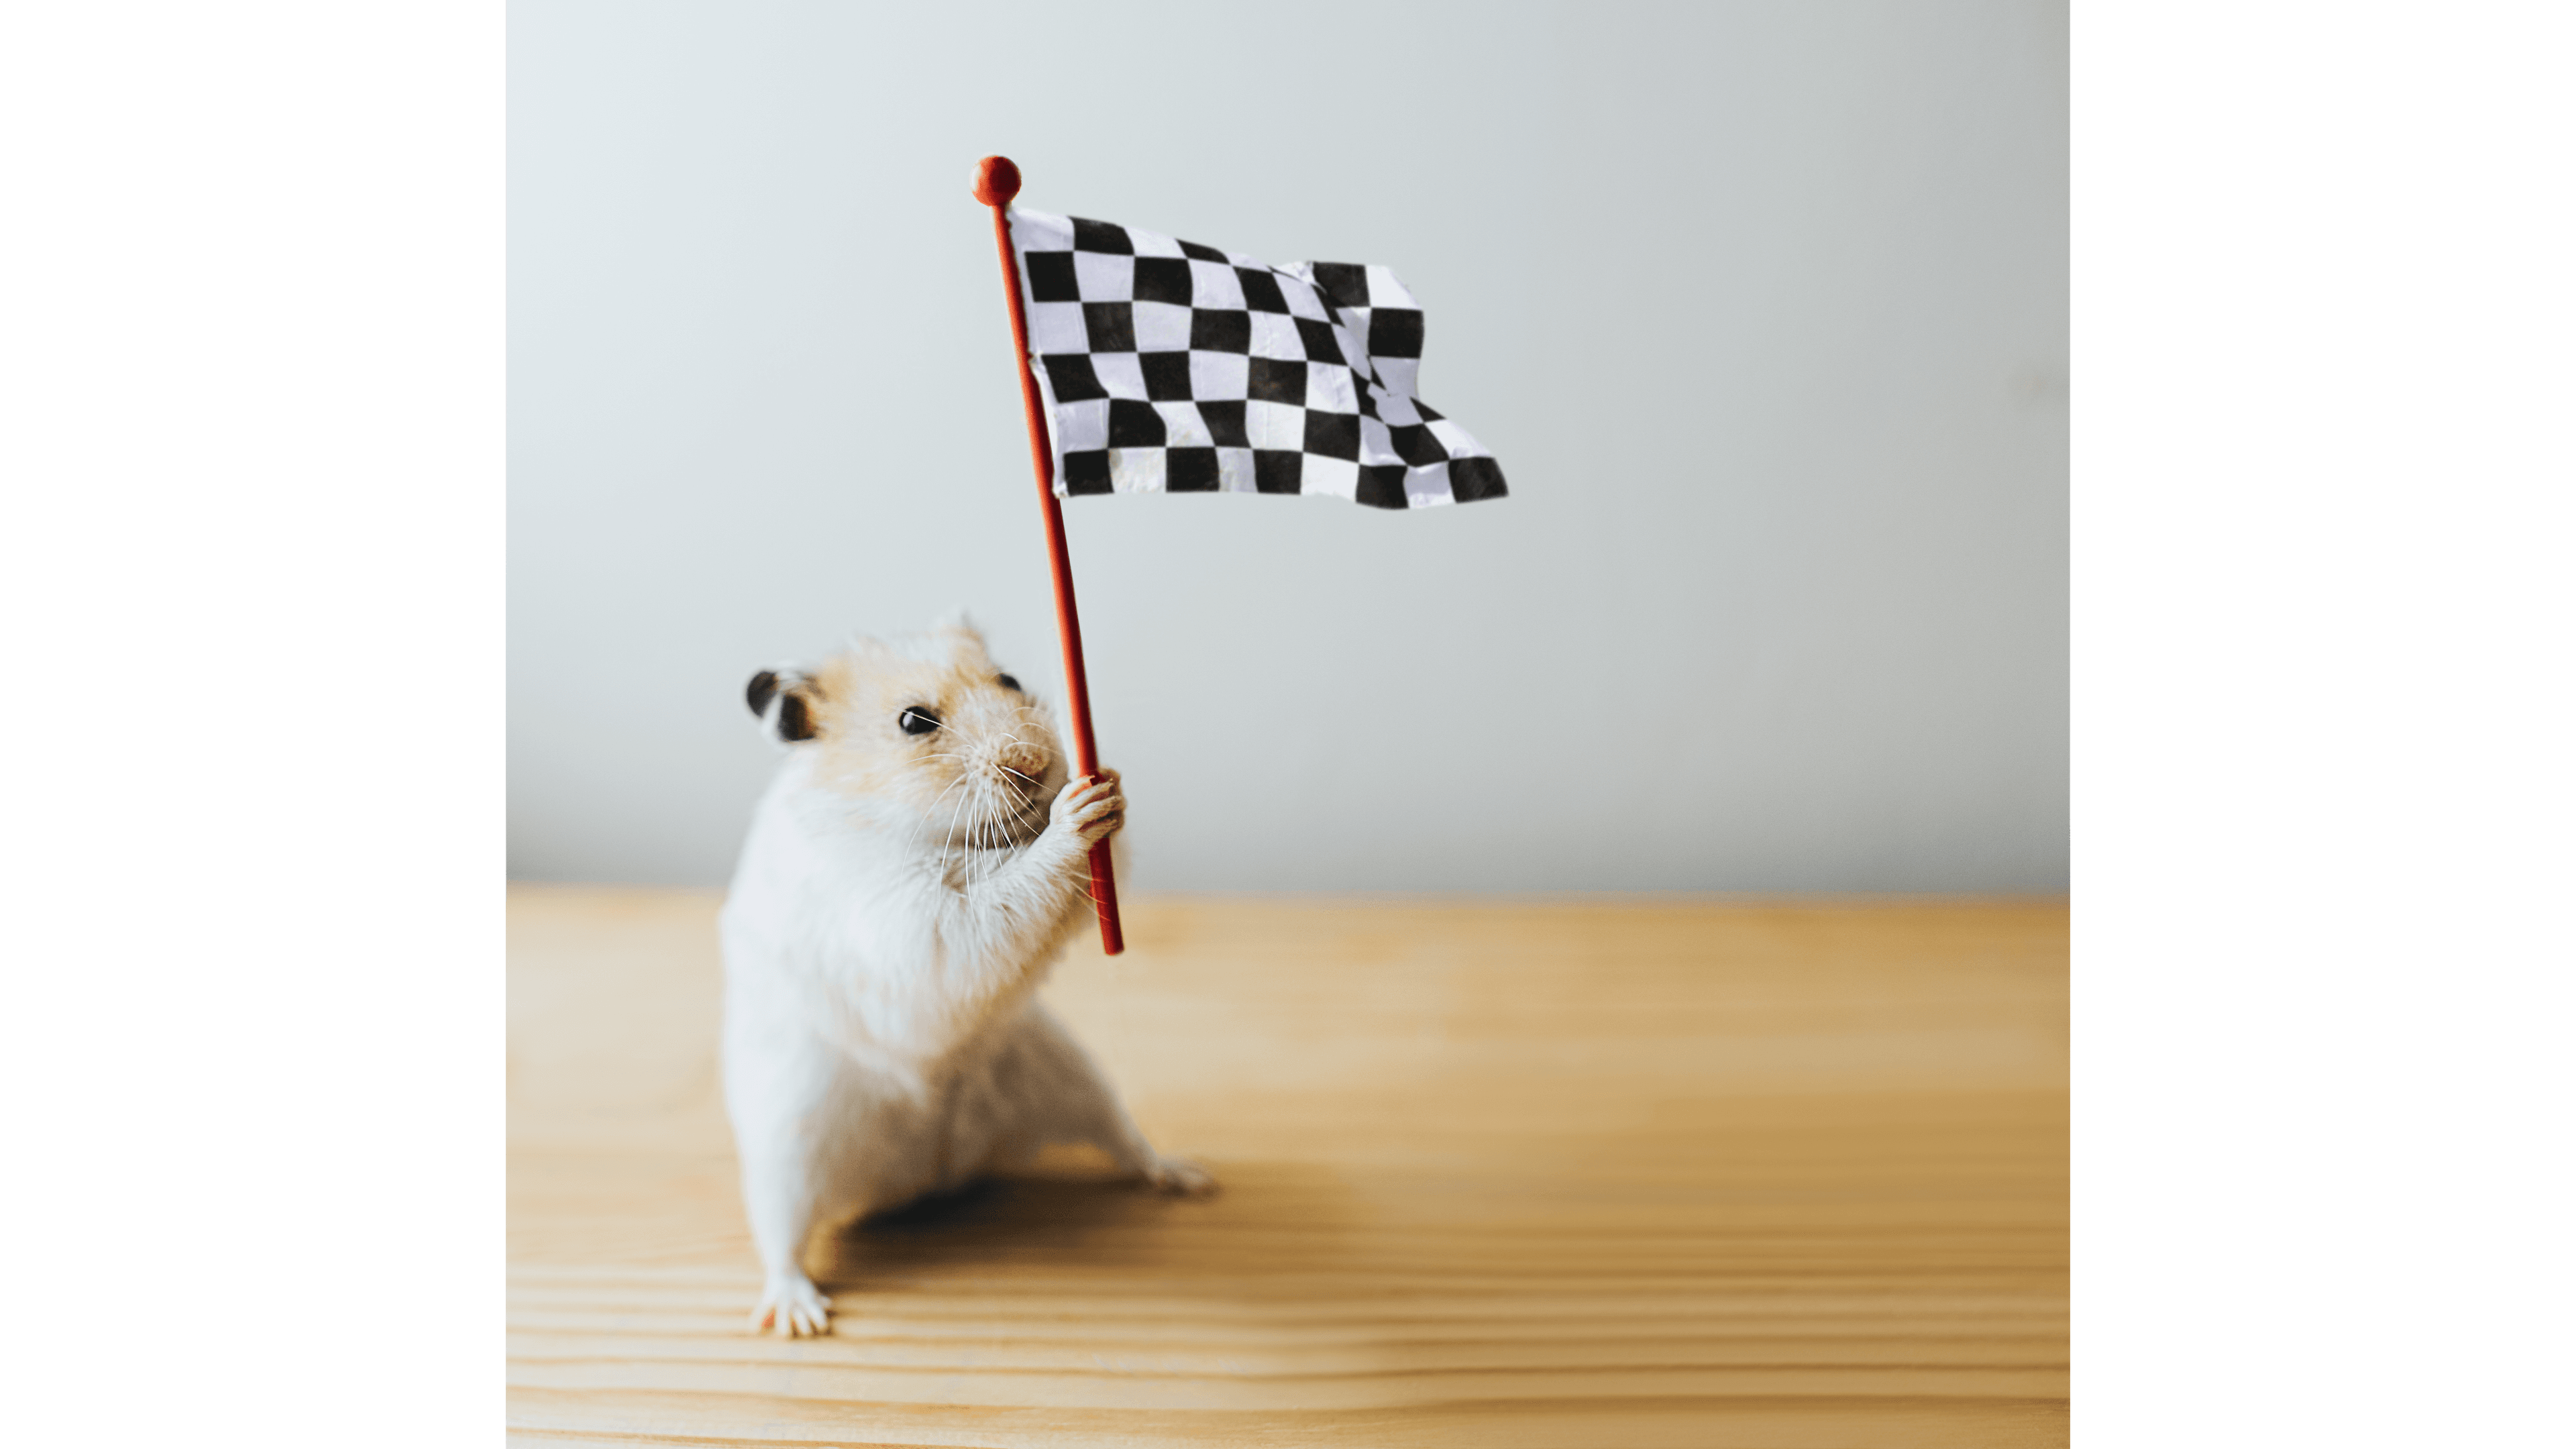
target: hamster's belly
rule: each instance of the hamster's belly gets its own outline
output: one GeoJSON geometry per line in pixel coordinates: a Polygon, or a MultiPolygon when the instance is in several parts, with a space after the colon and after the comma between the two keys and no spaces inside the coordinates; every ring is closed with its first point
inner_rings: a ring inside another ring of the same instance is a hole
{"type": "Polygon", "coordinates": [[[831,1136],[838,1146],[830,1178],[841,1216],[860,1216],[895,1208],[928,1194],[954,1189],[1018,1153],[1042,1104],[1023,1101],[1013,1092],[1009,1061],[1020,1047],[1025,1021],[1016,1021],[953,1066],[940,1085],[925,1096],[904,1090],[855,1064],[834,1093],[831,1136]]]}

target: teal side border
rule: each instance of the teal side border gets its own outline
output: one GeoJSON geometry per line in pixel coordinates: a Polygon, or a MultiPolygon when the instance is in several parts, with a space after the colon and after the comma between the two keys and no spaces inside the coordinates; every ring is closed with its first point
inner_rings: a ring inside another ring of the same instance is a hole
{"type": "Polygon", "coordinates": [[[9,639],[0,1037],[8,1136],[3,1438],[16,1444],[488,1444],[500,1429],[500,586],[502,451],[502,14],[496,5],[14,5],[0,21],[5,307],[0,307],[0,580],[9,639]]]}
{"type": "Polygon", "coordinates": [[[2571,306],[2571,10],[2545,5],[2237,5],[2076,7],[2076,1424],[2091,1446],[2537,1444],[2564,1438],[2568,1264],[2568,753],[2571,731],[2571,306]]]}

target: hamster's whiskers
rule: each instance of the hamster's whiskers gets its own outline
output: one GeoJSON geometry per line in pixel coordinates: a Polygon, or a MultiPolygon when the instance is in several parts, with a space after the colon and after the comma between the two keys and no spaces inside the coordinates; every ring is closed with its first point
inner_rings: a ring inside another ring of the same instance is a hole
{"type": "MultiPolygon", "coordinates": [[[[950,855],[957,842],[957,827],[967,806],[974,803],[975,790],[971,788],[961,794],[942,837],[939,879],[943,885],[949,884],[948,872],[950,855]]],[[[961,774],[959,783],[974,785],[974,776],[961,774]]],[[[971,883],[971,855],[966,862],[971,883]]]]}
{"type": "MultiPolygon", "coordinates": [[[[923,758],[958,762],[965,773],[961,778],[970,778],[975,767],[974,762],[966,756],[954,753],[931,754],[923,758]]],[[[1026,782],[1034,789],[1043,789],[1042,781],[996,759],[990,764],[1026,782]]]]}
{"type": "Polygon", "coordinates": [[[1006,807],[1006,812],[996,816],[992,822],[998,845],[1011,845],[1023,843],[1014,839],[1014,828],[1026,829],[1032,836],[1044,829],[1044,816],[1036,808],[1033,802],[1024,800],[1014,806],[1008,797],[997,795],[997,803],[1006,807]]]}
{"type": "MultiPolygon", "coordinates": [[[[929,817],[950,792],[970,783],[972,776],[961,773],[958,778],[945,787],[924,812],[925,818],[929,817]]],[[[936,878],[944,885],[946,881],[948,838],[944,833],[941,839],[941,855],[936,867],[936,878]]],[[[954,827],[955,813],[952,809],[951,831],[954,827]]],[[[965,797],[961,795],[960,806],[964,803],[965,797]]]]}
{"type": "Polygon", "coordinates": [[[1004,857],[1001,853],[1024,842],[1014,839],[1013,826],[1027,825],[1033,814],[1026,799],[1014,800],[1021,793],[988,785],[982,791],[969,839],[995,854],[986,862],[985,873],[998,869],[1004,857]]]}
{"type": "Polygon", "coordinates": [[[964,787],[939,835],[940,849],[933,876],[944,886],[960,885],[951,876],[952,857],[962,850],[963,884],[971,884],[999,870],[1010,850],[1027,843],[1018,836],[1042,833],[1047,819],[1044,802],[1037,798],[1044,789],[1043,781],[998,759],[978,762],[972,751],[1002,741],[1032,749],[1030,742],[1011,729],[980,735],[968,742],[944,721],[933,727],[957,738],[966,748],[927,754],[921,758],[954,764],[960,772],[924,810],[925,818],[933,815],[950,794],[964,787]],[[1027,785],[1026,791],[1000,788],[988,772],[995,768],[1027,785]],[[977,851],[990,854],[979,866],[975,858],[977,851]]]}

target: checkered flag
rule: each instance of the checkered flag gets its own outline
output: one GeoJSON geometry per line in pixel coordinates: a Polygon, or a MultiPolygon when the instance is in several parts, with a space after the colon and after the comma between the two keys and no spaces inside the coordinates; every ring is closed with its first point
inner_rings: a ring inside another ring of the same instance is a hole
{"type": "Polygon", "coordinates": [[[1384,267],[1327,262],[1273,268],[1249,257],[1109,223],[1013,209],[1010,214],[1033,368],[1053,422],[1055,489],[1060,497],[1118,492],[1246,492],[1329,495],[1385,508],[1421,507],[1506,496],[1500,466],[1471,436],[1414,396],[1423,335],[1423,315],[1411,293],[1384,267]]]}

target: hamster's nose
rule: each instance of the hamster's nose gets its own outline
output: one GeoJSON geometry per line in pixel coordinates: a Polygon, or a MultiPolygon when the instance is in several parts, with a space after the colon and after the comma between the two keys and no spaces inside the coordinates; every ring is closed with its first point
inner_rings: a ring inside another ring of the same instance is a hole
{"type": "Polygon", "coordinates": [[[996,770],[1013,783],[1032,789],[1043,777],[1046,766],[1046,759],[1043,752],[1032,747],[1013,745],[996,751],[993,760],[996,770]]]}

